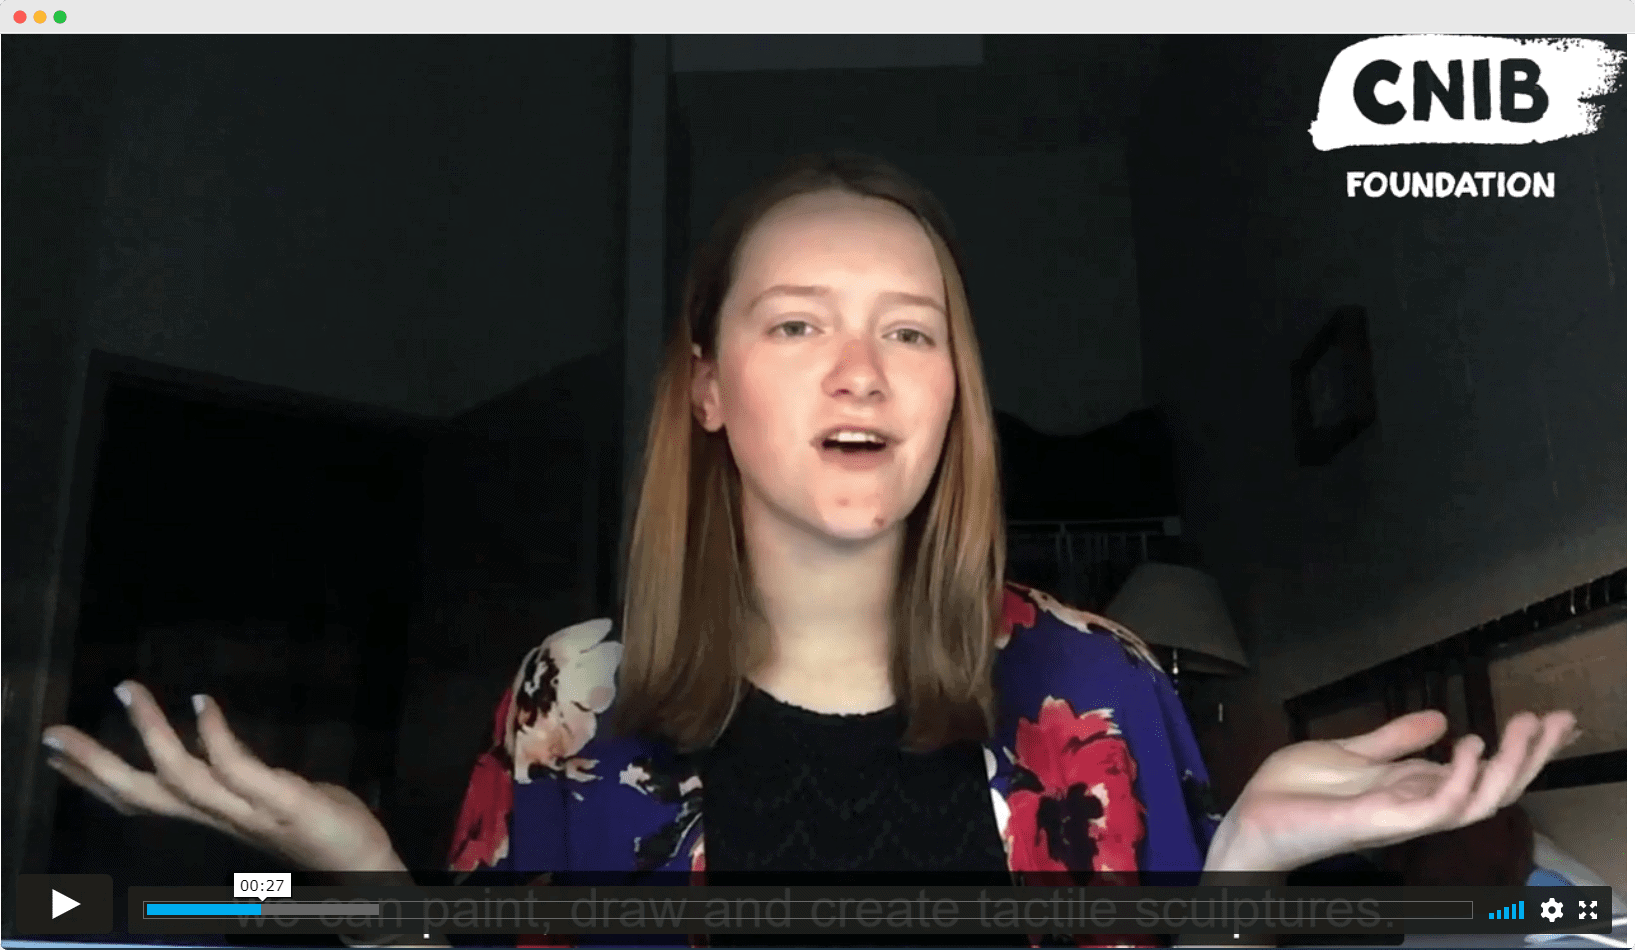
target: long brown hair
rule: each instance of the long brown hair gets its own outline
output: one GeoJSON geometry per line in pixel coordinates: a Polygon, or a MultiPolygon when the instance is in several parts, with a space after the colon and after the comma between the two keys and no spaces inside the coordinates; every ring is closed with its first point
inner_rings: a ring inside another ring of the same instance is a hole
{"type": "Polygon", "coordinates": [[[917,217],[935,246],[944,282],[957,391],[941,458],[926,493],[910,516],[894,609],[891,679],[897,700],[907,716],[905,746],[922,750],[989,735],[994,714],[990,671],[1003,594],[1004,536],[996,435],[961,271],[947,216],[933,196],[901,171],[878,159],[851,153],[800,156],[731,204],[696,253],[685,284],[681,311],[659,373],[629,545],[622,631],[624,648],[614,720],[617,729],[663,736],[687,751],[712,744],[733,714],[745,674],[759,651],[748,635],[754,604],[739,515],[739,476],[723,432],[710,433],[695,421],[691,397],[693,347],[714,358],[720,314],[744,237],[774,205],[805,193],[838,190],[894,202],[917,217]]]}

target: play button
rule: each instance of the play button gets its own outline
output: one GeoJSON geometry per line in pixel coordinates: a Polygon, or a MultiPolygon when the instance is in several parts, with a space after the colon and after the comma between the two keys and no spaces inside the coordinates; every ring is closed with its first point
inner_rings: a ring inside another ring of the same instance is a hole
{"type": "Polygon", "coordinates": [[[113,889],[111,876],[105,875],[66,875],[18,875],[16,894],[16,928],[19,934],[65,934],[84,935],[110,933],[112,929],[113,889]]]}
{"type": "Polygon", "coordinates": [[[81,906],[80,902],[54,889],[51,892],[51,918],[56,919],[76,907],[81,906]]]}

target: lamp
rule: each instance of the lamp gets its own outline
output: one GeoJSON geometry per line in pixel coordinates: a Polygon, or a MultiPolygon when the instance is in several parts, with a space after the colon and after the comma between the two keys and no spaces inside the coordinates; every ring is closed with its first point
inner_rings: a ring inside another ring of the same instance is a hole
{"type": "Polygon", "coordinates": [[[1171,675],[1178,676],[1182,667],[1190,671],[1213,674],[1234,674],[1246,671],[1248,664],[1215,578],[1199,570],[1177,565],[1148,562],[1138,565],[1105,611],[1106,615],[1134,632],[1149,644],[1171,650],[1171,675]]]}

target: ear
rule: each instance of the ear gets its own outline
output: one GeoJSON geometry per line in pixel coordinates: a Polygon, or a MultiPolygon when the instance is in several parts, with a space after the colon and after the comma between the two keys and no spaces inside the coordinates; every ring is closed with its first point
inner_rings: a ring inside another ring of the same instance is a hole
{"type": "Polygon", "coordinates": [[[721,411],[717,362],[704,357],[699,344],[692,344],[692,377],[691,390],[694,416],[702,427],[709,432],[719,431],[724,423],[721,411]]]}

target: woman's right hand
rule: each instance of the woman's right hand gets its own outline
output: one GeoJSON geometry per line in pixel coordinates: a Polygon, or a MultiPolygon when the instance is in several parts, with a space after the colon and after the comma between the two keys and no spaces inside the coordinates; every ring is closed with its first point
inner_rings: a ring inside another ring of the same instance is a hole
{"type": "Polygon", "coordinates": [[[399,872],[405,869],[381,824],[358,797],[341,786],[310,782],[295,773],[267,766],[246,749],[231,731],[218,704],[203,695],[194,698],[205,759],[190,754],[147,689],[129,680],[116,689],[156,768],[152,773],[138,770],[79,730],[63,725],[46,728],[43,738],[53,768],[124,815],[157,815],[185,819],[216,829],[248,845],[270,853],[302,869],[329,872],[399,872]]]}

